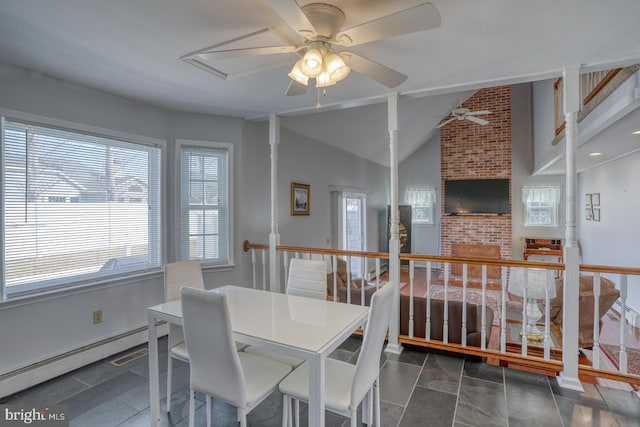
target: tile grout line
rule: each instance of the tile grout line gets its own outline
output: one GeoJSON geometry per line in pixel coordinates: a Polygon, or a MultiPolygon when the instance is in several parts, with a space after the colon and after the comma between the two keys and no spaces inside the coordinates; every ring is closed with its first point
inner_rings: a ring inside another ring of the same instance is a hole
{"type": "Polygon", "coordinates": [[[507,427],[509,427],[509,412],[508,405],[507,392],[506,371],[507,368],[502,368],[503,386],[503,390],[505,406],[505,411],[506,423],[507,427]]]}
{"type": "Polygon", "coordinates": [[[452,426],[455,425],[457,412],[460,396],[462,379],[464,375],[463,374],[465,365],[467,361],[463,359],[463,364],[462,362],[461,368],[458,386],[458,390],[456,394],[456,402],[453,415],[452,426]]]}
{"type": "MultiPolygon", "coordinates": [[[[427,354],[425,358],[420,367],[420,370],[417,376],[406,403],[403,407],[403,409],[398,421],[398,422],[395,427],[399,427],[405,414],[410,401],[416,388],[418,382],[422,373],[427,360],[430,356],[432,354],[428,353],[427,354]]],[[[387,361],[388,360],[385,360],[385,365],[387,361]]]]}

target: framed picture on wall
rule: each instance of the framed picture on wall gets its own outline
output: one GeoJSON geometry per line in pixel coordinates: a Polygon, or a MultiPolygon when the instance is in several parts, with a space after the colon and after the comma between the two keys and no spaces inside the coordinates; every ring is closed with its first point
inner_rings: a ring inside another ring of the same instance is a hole
{"type": "Polygon", "coordinates": [[[291,193],[290,197],[291,201],[291,206],[290,210],[292,216],[301,215],[310,215],[311,193],[310,185],[295,182],[291,182],[291,193]]]}
{"type": "Polygon", "coordinates": [[[592,195],[591,193],[587,193],[585,196],[585,205],[587,208],[591,208],[593,206],[592,203],[592,195]]]}
{"type": "Polygon", "coordinates": [[[592,202],[593,206],[600,206],[600,193],[592,193],[592,202]]]}
{"type": "Polygon", "coordinates": [[[594,208],[593,211],[593,220],[597,222],[601,221],[600,220],[600,209],[598,208],[594,208]]]}
{"type": "Polygon", "coordinates": [[[586,220],[590,221],[591,220],[593,219],[593,211],[591,207],[587,207],[586,210],[585,215],[586,213],[586,220]]]}

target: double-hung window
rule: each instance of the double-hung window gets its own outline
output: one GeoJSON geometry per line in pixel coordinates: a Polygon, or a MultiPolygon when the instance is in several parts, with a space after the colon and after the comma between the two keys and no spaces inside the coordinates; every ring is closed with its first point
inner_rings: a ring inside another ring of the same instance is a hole
{"type": "Polygon", "coordinates": [[[160,228],[160,148],[149,141],[135,141],[62,129],[2,118],[2,271],[2,288],[7,296],[93,282],[107,277],[159,268],[161,247],[160,228]]]}
{"type": "Polygon", "coordinates": [[[558,226],[558,208],[560,200],[560,186],[524,186],[522,194],[522,199],[525,206],[525,226],[558,226]]]}
{"type": "Polygon", "coordinates": [[[200,259],[203,263],[213,265],[227,265],[232,263],[232,245],[230,236],[231,224],[231,210],[232,144],[214,143],[206,143],[194,141],[178,141],[180,164],[180,237],[179,260],[200,259]]]}
{"type": "Polygon", "coordinates": [[[434,224],[434,209],[436,197],[436,193],[435,188],[419,187],[411,187],[406,189],[404,199],[405,203],[412,206],[412,223],[423,224],[434,224]]]}

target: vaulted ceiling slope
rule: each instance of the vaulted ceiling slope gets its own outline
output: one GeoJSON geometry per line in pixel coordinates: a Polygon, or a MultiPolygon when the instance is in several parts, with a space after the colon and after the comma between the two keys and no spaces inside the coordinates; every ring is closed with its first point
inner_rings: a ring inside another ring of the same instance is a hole
{"type": "MultiPolygon", "coordinates": [[[[298,57],[292,53],[221,61],[217,66],[230,75],[225,81],[180,60],[184,54],[264,29],[273,29],[285,38],[297,37],[295,33],[273,9],[269,0],[137,0],[61,0],[46,2],[0,0],[0,57],[3,61],[73,82],[171,109],[239,117],[249,117],[314,109],[318,94],[314,89],[301,96],[284,96],[290,80],[287,74],[298,57]]],[[[597,1],[593,0],[541,0],[533,2],[506,0],[431,0],[442,18],[440,27],[353,46],[352,51],[406,74],[408,79],[393,90],[405,93],[439,94],[500,84],[548,78],[557,75],[566,64],[583,64],[589,69],[637,62],[640,58],[640,33],[637,29],[640,2],[636,0],[597,1]]],[[[392,90],[354,72],[328,90],[321,102],[325,106],[383,98],[392,90]]],[[[347,11],[345,28],[388,14],[389,0],[325,0],[347,11]]],[[[421,0],[393,0],[394,7],[415,6],[421,0]]],[[[318,0],[299,0],[300,6],[318,0]]],[[[443,116],[451,106],[441,107],[443,116]]]]}

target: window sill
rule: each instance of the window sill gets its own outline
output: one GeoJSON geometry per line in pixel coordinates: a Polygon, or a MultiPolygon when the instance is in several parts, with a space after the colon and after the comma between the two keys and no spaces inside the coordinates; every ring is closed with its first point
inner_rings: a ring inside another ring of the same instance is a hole
{"type": "Polygon", "coordinates": [[[0,301],[0,311],[7,309],[41,302],[94,291],[107,288],[129,285],[137,282],[141,279],[149,279],[163,276],[162,270],[156,268],[156,270],[114,278],[105,278],[90,282],[68,286],[23,293],[16,292],[16,296],[7,295],[5,300],[0,301]]]}

